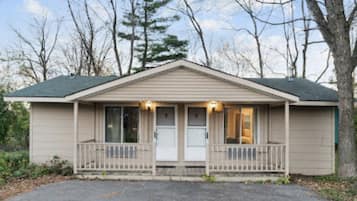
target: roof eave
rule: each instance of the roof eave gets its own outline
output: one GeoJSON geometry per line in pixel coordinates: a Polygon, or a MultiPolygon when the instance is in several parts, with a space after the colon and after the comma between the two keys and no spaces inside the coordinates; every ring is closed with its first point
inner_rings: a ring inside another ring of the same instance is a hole
{"type": "Polygon", "coordinates": [[[293,103],[290,105],[301,106],[338,106],[338,102],[332,101],[300,101],[298,102],[293,103]]]}
{"type": "Polygon", "coordinates": [[[5,95],[4,100],[4,101],[11,102],[46,102],[57,103],[70,103],[73,102],[65,99],[66,98],[60,97],[6,97],[5,95]]]}

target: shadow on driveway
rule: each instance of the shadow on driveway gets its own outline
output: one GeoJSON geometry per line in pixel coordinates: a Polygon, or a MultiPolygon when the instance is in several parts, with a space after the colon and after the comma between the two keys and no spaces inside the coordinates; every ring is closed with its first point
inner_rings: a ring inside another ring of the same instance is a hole
{"type": "Polygon", "coordinates": [[[101,200],[106,201],[116,200],[125,201],[204,201],[231,201],[235,200],[240,201],[267,201],[271,200],[278,201],[311,201],[324,200],[315,193],[303,187],[296,185],[251,184],[233,183],[214,183],[192,182],[174,182],[170,181],[166,182],[150,181],[135,182],[125,181],[96,181],[74,180],[67,181],[45,185],[38,188],[31,192],[25,193],[9,199],[12,201],[57,201],[78,201],[82,200],[91,201],[101,200]]]}

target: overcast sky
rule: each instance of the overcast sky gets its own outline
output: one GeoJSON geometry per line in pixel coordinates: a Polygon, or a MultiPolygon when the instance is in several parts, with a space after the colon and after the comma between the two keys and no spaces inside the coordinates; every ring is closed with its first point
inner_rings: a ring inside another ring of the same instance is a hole
{"type": "MultiPolygon", "coordinates": [[[[251,22],[246,14],[237,5],[233,0],[191,0],[194,9],[198,11],[198,17],[208,43],[211,55],[218,55],[218,51],[226,44],[234,46],[240,51],[251,52],[250,56],[254,62],[258,62],[255,51],[255,44],[253,38],[243,31],[237,32],[231,29],[247,28],[251,29],[251,22]]],[[[22,32],[26,32],[29,24],[34,17],[40,17],[47,14],[49,20],[53,20],[63,18],[64,22],[61,32],[61,43],[66,43],[67,33],[68,28],[71,24],[65,0],[0,0],[0,14],[1,12],[0,25],[1,29],[0,34],[0,48],[3,50],[15,43],[16,38],[12,32],[11,27],[21,30],[22,32]]],[[[264,57],[268,65],[271,70],[266,70],[268,77],[280,77],[286,75],[286,63],[283,57],[277,52],[284,52],[285,48],[285,44],[281,26],[268,26],[263,33],[262,38],[264,57]]],[[[191,41],[189,59],[196,61],[201,61],[203,55],[192,28],[187,18],[183,16],[180,21],[171,25],[170,32],[176,34],[183,39],[188,39],[191,41]]],[[[325,44],[316,44],[310,46],[308,53],[307,70],[308,79],[315,80],[326,65],[326,60],[328,51],[325,44]]],[[[176,1],[161,11],[162,15],[166,15],[176,13],[175,9],[181,5],[176,1]]],[[[102,12],[97,0],[89,0],[90,6],[98,12],[98,15],[106,16],[103,10],[102,12]]],[[[218,62],[215,67],[232,73],[236,73],[229,64],[218,62]]],[[[272,13],[271,21],[281,21],[281,16],[278,8],[272,13]]],[[[331,78],[333,65],[328,71],[321,80],[326,82],[331,78]]],[[[314,31],[311,38],[316,41],[321,40],[320,32],[314,31]]],[[[300,3],[298,0],[295,6],[295,13],[300,13],[300,3]]],[[[303,33],[301,25],[297,25],[298,36],[302,36],[303,33]]],[[[124,56],[126,53],[126,48],[122,46],[121,52],[124,56]]],[[[298,41],[298,47],[302,49],[302,41],[298,41]]],[[[259,8],[263,5],[257,5],[257,9],[262,9],[264,14],[265,9],[259,8]]],[[[246,76],[254,76],[250,72],[243,75],[246,76]]],[[[289,15],[290,8],[286,8],[286,14],[289,15]]],[[[124,9],[126,5],[119,5],[120,9],[124,9]]],[[[301,65],[301,56],[298,62],[301,65]]],[[[299,72],[301,75],[301,68],[299,72]]]]}

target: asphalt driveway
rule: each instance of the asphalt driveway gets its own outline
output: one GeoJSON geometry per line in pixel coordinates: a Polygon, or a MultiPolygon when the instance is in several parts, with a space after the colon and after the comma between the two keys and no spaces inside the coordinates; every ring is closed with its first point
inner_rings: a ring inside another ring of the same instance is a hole
{"type": "Polygon", "coordinates": [[[81,200],[92,201],[96,200],[107,201],[111,200],[130,201],[201,201],[205,200],[212,201],[231,201],[235,200],[258,201],[267,201],[271,200],[278,201],[302,201],[311,201],[324,200],[313,192],[303,187],[296,185],[249,184],[235,183],[214,183],[192,182],[167,182],[151,181],[147,182],[111,181],[97,181],[75,180],[66,181],[42,186],[33,191],[19,195],[10,199],[12,201],[77,201],[81,200]]]}

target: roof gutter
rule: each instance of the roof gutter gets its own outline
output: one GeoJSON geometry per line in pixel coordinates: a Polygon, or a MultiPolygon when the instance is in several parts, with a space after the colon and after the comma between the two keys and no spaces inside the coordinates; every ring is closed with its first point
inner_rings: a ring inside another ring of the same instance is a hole
{"type": "Polygon", "coordinates": [[[324,101],[298,101],[300,102],[293,103],[290,105],[301,106],[338,106],[338,102],[324,101]]]}
{"type": "Polygon", "coordinates": [[[65,99],[66,98],[56,97],[6,97],[5,95],[4,99],[5,101],[10,102],[49,102],[66,103],[70,103],[73,102],[65,99]]]}

